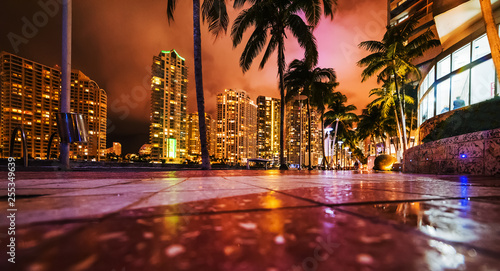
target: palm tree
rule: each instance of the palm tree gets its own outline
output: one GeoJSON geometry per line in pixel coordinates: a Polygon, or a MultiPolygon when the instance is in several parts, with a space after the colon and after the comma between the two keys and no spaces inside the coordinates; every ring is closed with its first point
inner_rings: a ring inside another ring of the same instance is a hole
{"type": "MultiPolygon", "coordinates": [[[[394,85],[389,82],[385,82],[381,88],[375,88],[370,91],[369,96],[377,95],[375,96],[379,96],[369,104],[368,107],[369,108],[376,106],[380,106],[381,113],[384,118],[389,118],[390,111],[394,111],[394,118],[397,129],[398,136],[401,146],[404,146],[403,139],[403,133],[400,126],[400,123],[397,112],[398,110],[397,101],[398,99],[395,90],[394,85]]],[[[406,104],[414,104],[414,100],[412,97],[405,94],[407,92],[404,92],[403,97],[403,102],[406,104]]],[[[405,84],[404,88],[408,88],[405,84]]],[[[411,126],[410,129],[411,132],[411,126]]]]}
{"type": "Polygon", "coordinates": [[[357,110],[356,106],[352,105],[345,105],[348,99],[345,95],[339,92],[335,92],[332,98],[329,102],[327,106],[326,112],[324,115],[325,121],[324,125],[326,126],[333,125],[334,121],[336,123],[335,132],[333,140],[333,144],[336,144],[337,137],[349,138],[349,130],[352,130],[353,126],[353,123],[358,121],[358,118],[356,114],[351,111],[357,110]]]}
{"type": "Polygon", "coordinates": [[[331,68],[314,68],[304,60],[295,59],[289,66],[287,71],[284,76],[284,84],[287,91],[285,98],[287,102],[298,95],[304,95],[308,97],[306,105],[307,106],[308,124],[308,149],[309,163],[308,168],[312,170],[311,157],[311,106],[322,106],[324,109],[324,101],[332,93],[336,83],[336,76],[335,71],[331,68]],[[331,88],[327,87],[329,82],[331,84],[331,88]]]}
{"type": "MultiPolygon", "coordinates": [[[[194,48],[194,55],[195,77],[197,104],[198,112],[200,137],[202,164],[202,169],[211,169],[210,159],[207,146],[207,134],[205,119],[205,109],[203,85],[202,67],[201,46],[200,8],[200,0],[193,0],[193,26],[194,48]]],[[[223,32],[227,31],[229,21],[225,3],[225,0],[205,0],[203,4],[201,13],[204,21],[206,20],[209,25],[209,30],[217,37],[223,32]]],[[[167,17],[169,22],[174,20],[173,14],[176,6],[177,0],[167,0],[167,17]]]]}
{"type": "Polygon", "coordinates": [[[314,38],[312,31],[319,21],[323,10],[323,13],[332,19],[336,0],[322,0],[322,6],[319,0],[235,0],[234,7],[241,8],[247,1],[253,5],[242,11],[235,20],[232,28],[231,35],[233,42],[233,47],[237,47],[242,41],[243,35],[247,29],[253,26],[254,30],[249,39],[242,53],[240,60],[240,65],[245,73],[248,70],[256,57],[264,48],[269,37],[270,38],[259,66],[260,70],[263,68],[273,52],[277,51],[277,59],[280,95],[281,96],[280,143],[280,169],[287,169],[284,154],[284,134],[285,104],[284,74],[286,65],[285,58],[285,47],[286,31],[289,31],[298,40],[299,44],[305,51],[305,58],[306,62],[313,66],[317,63],[318,55],[315,36],[314,38]],[[301,11],[305,14],[307,25],[300,15],[301,11]]]}
{"type": "Polygon", "coordinates": [[[386,119],[383,114],[383,110],[382,105],[376,105],[370,106],[362,110],[362,113],[359,117],[359,121],[357,124],[357,129],[358,137],[361,141],[367,138],[371,138],[371,140],[376,146],[378,138],[382,142],[384,142],[386,138],[386,131],[383,126],[386,119]]]}
{"type": "Polygon", "coordinates": [[[440,42],[434,38],[433,32],[429,29],[411,40],[410,39],[414,33],[418,22],[414,16],[395,26],[388,26],[382,41],[365,41],[359,44],[359,47],[367,50],[372,53],[359,61],[358,65],[365,68],[362,73],[362,82],[376,74],[378,81],[391,82],[395,89],[397,102],[399,106],[402,129],[403,145],[403,150],[406,150],[407,146],[406,125],[404,109],[404,102],[401,97],[400,88],[398,84],[410,75],[415,75],[420,78],[420,72],[418,68],[411,63],[417,57],[422,56],[425,51],[434,47],[439,46],[440,42]]]}
{"type": "Polygon", "coordinates": [[[486,31],[491,51],[492,58],[496,69],[497,78],[500,80],[500,38],[498,34],[497,26],[494,20],[492,9],[491,2],[490,0],[479,0],[483,17],[484,23],[485,21],[486,31]]]}

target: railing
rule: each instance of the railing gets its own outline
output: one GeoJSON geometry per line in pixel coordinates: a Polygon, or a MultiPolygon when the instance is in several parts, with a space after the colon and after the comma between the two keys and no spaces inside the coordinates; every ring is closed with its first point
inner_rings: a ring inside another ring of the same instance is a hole
{"type": "Polygon", "coordinates": [[[24,130],[21,126],[17,126],[14,130],[11,136],[10,145],[10,157],[14,157],[14,146],[18,132],[21,132],[22,149],[22,153],[24,165],[26,167],[28,167],[28,155],[27,148],[26,135],[24,130]]]}

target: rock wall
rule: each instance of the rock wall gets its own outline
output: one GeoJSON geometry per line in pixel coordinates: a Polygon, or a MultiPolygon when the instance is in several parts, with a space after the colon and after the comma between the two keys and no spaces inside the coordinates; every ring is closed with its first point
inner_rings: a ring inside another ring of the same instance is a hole
{"type": "Polygon", "coordinates": [[[427,143],[408,149],[405,154],[404,171],[410,173],[450,174],[462,174],[485,175],[491,176],[496,175],[500,175],[500,129],[471,133],[439,140],[427,143]]]}

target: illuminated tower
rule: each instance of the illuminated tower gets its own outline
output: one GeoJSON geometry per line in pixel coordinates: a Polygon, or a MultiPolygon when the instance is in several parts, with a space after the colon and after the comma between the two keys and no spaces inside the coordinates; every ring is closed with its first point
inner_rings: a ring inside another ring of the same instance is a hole
{"type": "MultiPolygon", "coordinates": [[[[199,125],[198,112],[189,114],[188,119],[188,130],[187,153],[190,158],[197,158],[201,157],[201,149],[200,140],[199,125]]],[[[209,155],[215,155],[214,140],[215,142],[215,134],[214,130],[215,122],[209,114],[205,113],[205,118],[207,138],[207,146],[209,155]]]]}
{"type": "Polygon", "coordinates": [[[279,99],[262,96],[257,97],[257,145],[258,157],[271,160],[275,163],[278,163],[279,159],[279,152],[280,118],[280,101],[279,99]]]}
{"type": "MultiPolygon", "coordinates": [[[[0,123],[1,157],[9,157],[9,151],[10,135],[17,126],[22,126],[26,134],[28,155],[34,158],[45,159],[49,139],[52,133],[57,131],[56,115],[59,111],[61,84],[61,72],[59,67],[50,67],[3,51],[0,55],[0,86],[1,94],[0,98],[1,108],[0,123]]],[[[87,143],[71,144],[70,158],[75,159],[98,160],[105,156],[106,144],[107,110],[107,93],[98,86],[96,82],[78,70],[72,70],[71,77],[71,112],[83,114],[87,123],[89,139],[87,143]]],[[[15,144],[15,154],[19,155],[21,151],[21,144],[15,144]]],[[[52,157],[57,156],[58,151],[54,143],[52,157]]]]}
{"type": "Polygon", "coordinates": [[[187,131],[187,69],[184,59],[174,50],[170,51],[163,51],[157,56],[153,57],[152,74],[151,115],[150,138],[150,142],[152,146],[152,159],[175,163],[181,162],[186,157],[187,131]]]}
{"type": "Polygon", "coordinates": [[[245,163],[247,158],[254,158],[257,156],[256,151],[256,145],[257,107],[244,90],[236,90],[226,89],[224,92],[217,95],[217,135],[216,158],[226,161],[232,164],[236,164],[245,163]]]}
{"type": "MultiPolygon", "coordinates": [[[[309,138],[308,127],[308,119],[305,101],[301,109],[300,101],[294,100],[287,103],[285,120],[287,124],[286,128],[287,130],[285,144],[287,144],[286,153],[287,160],[289,164],[299,165],[300,161],[300,153],[302,153],[302,165],[309,165],[308,136],[309,138]],[[302,138],[302,146],[300,143],[302,138]]],[[[322,155],[322,143],[320,119],[319,115],[315,110],[311,110],[311,154],[312,166],[318,165],[322,155]]]]}

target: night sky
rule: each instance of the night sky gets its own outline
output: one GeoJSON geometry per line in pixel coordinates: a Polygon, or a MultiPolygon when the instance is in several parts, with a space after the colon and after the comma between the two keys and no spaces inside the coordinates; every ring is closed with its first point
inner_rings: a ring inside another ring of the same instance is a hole
{"type": "MultiPolygon", "coordinates": [[[[179,0],[174,21],[169,25],[166,16],[166,0],[73,0],[73,68],[78,69],[97,82],[108,94],[108,117],[111,122],[108,128],[108,147],[115,141],[122,143],[124,153],[137,152],[141,145],[148,142],[150,105],[149,82],[152,58],[162,50],[174,49],[186,59],[189,70],[188,112],[196,112],[192,34],[192,1],[179,0]]],[[[349,102],[358,106],[358,114],[369,102],[368,91],[376,86],[375,79],[361,84],[361,69],[354,64],[368,53],[357,48],[358,43],[365,40],[380,40],[385,30],[386,18],[386,0],[338,0],[339,5],[334,21],[322,20],[315,31],[318,44],[320,67],[331,67],[335,69],[340,83],[339,90],[348,96],[349,102]]],[[[57,3],[57,0],[0,0],[0,51],[7,51],[49,66],[61,63],[61,6],[45,11],[39,3],[57,3]],[[34,33],[23,34],[23,25],[34,22],[34,17],[37,25],[34,33]],[[25,38],[24,43],[13,45],[9,39],[15,34],[25,38]]],[[[249,34],[244,39],[241,46],[233,49],[229,35],[216,40],[207,32],[207,25],[202,25],[202,36],[204,84],[206,111],[214,116],[216,112],[216,95],[227,88],[246,90],[254,101],[260,95],[279,97],[277,81],[276,54],[271,58],[263,70],[258,69],[259,57],[248,72],[243,74],[238,64],[239,58],[249,34]]],[[[289,64],[294,58],[303,58],[303,52],[294,39],[290,38],[286,45],[286,59],[289,64]]],[[[237,11],[229,9],[231,22],[237,15],[237,11]]]]}

